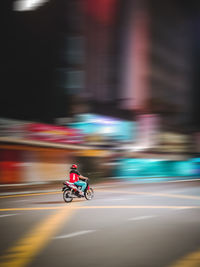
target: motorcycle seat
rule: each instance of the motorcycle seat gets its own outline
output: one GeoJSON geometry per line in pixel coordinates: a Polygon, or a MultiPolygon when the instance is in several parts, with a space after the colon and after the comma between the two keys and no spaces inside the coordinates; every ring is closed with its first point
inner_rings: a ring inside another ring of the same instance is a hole
{"type": "Polygon", "coordinates": [[[72,185],[75,184],[68,181],[65,183],[68,184],[72,185]]]}

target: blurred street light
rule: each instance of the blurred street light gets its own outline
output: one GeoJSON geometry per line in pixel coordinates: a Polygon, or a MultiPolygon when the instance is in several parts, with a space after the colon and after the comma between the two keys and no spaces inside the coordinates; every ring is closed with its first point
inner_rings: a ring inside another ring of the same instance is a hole
{"type": "Polygon", "coordinates": [[[34,10],[38,8],[40,6],[46,3],[47,2],[49,1],[47,0],[18,0],[14,2],[13,10],[14,9],[16,11],[25,11],[34,10]]]}

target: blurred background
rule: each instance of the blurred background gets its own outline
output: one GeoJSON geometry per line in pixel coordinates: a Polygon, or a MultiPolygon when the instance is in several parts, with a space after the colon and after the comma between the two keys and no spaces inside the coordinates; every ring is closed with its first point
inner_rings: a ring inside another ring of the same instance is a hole
{"type": "Polygon", "coordinates": [[[200,107],[199,103],[200,91],[200,1],[172,0],[165,1],[153,0],[21,0],[1,0],[1,31],[0,68],[1,76],[0,115],[0,184],[61,180],[65,178],[71,164],[77,163],[83,173],[89,173],[92,179],[112,178],[143,179],[173,179],[198,178],[200,174],[200,107]]]}

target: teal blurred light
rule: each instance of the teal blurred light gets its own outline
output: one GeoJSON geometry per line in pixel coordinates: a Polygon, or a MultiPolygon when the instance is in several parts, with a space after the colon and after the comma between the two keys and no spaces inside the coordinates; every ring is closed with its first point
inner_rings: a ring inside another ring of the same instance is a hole
{"type": "Polygon", "coordinates": [[[200,169],[197,165],[196,166],[193,159],[185,161],[174,161],[170,160],[152,159],[142,159],[133,158],[129,159],[119,159],[118,162],[117,166],[114,172],[114,176],[116,177],[123,178],[127,178],[150,177],[186,177],[193,177],[198,176],[200,173],[199,171],[200,169]]]}
{"type": "Polygon", "coordinates": [[[98,114],[93,114],[87,113],[89,114],[81,114],[76,116],[76,122],[68,124],[70,127],[81,130],[84,134],[89,135],[96,134],[106,136],[118,141],[129,141],[134,140],[135,135],[136,131],[136,123],[131,121],[126,121],[106,116],[96,115],[98,114]]]}

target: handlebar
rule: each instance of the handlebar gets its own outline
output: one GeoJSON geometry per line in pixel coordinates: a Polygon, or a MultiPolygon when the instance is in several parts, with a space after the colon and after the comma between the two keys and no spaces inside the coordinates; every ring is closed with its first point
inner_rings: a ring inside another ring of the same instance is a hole
{"type": "Polygon", "coordinates": [[[89,178],[86,177],[85,179],[83,178],[79,178],[79,179],[84,181],[89,182],[89,178]]]}

